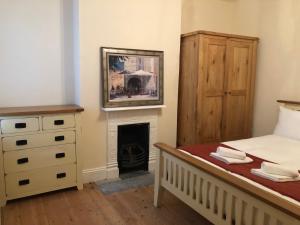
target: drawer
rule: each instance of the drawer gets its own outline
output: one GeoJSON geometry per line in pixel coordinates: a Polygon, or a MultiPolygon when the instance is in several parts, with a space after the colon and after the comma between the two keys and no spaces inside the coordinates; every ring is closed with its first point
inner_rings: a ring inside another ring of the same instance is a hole
{"type": "Polygon", "coordinates": [[[49,188],[49,190],[54,187],[64,186],[69,185],[71,186],[76,185],[76,164],[70,164],[66,165],[53,167],[49,167],[41,169],[33,170],[28,172],[10,173],[5,176],[6,186],[6,193],[8,198],[14,198],[14,196],[18,196],[21,194],[27,195],[32,194],[40,190],[45,190],[45,188],[49,188]]]}
{"type": "Polygon", "coordinates": [[[71,128],[75,127],[75,118],[74,114],[64,114],[64,115],[46,116],[42,117],[42,119],[43,129],[46,130],[60,129],[71,128]]]}
{"type": "Polygon", "coordinates": [[[3,151],[7,151],[23,149],[34,148],[46,146],[60,145],[65,144],[70,144],[75,143],[75,132],[73,131],[62,131],[60,132],[52,132],[39,134],[29,135],[23,135],[10,137],[6,137],[2,138],[3,151]]]}
{"type": "Polygon", "coordinates": [[[46,167],[66,164],[75,163],[76,161],[75,144],[67,144],[65,145],[61,145],[46,147],[31,149],[4,152],[4,167],[5,173],[19,172],[29,170],[41,168],[46,167]]]}
{"type": "Polygon", "coordinates": [[[14,119],[7,119],[1,120],[1,130],[3,134],[12,133],[27,132],[38,131],[39,129],[39,119],[37,118],[16,118],[14,119]]]}

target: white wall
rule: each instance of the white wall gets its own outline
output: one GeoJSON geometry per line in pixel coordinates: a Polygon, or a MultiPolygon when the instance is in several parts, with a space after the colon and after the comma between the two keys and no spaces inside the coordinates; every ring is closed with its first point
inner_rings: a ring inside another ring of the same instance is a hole
{"type": "Polygon", "coordinates": [[[197,30],[206,30],[219,32],[230,33],[234,30],[234,16],[235,4],[236,0],[182,0],[182,33],[186,33],[197,30]]]}
{"type": "Polygon", "coordinates": [[[257,83],[257,89],[255,117],[255,134],[258,135],[269,132],[274,126],[275,122],[277,119],[277,115],[274,115],[277,109],[275,102],[275,100],[279,99],[300,100],[300,90],[299,86],[300,82],[300,67],[299,63],[300,53],[300,45],[299,41],[300,37],[300,2],[296,0],[283,0],[269,1],[269,0],[261,3],[261,23],[259,23],[259,35],[261,39],[260,64],[258,68],[258,73],[260,76],[257,83]],[[265,115],[263,120],[259,115],[265,115]],[[259,96],[263,96],[267,96],[262,98],[259,96]],[[269,110],[269,113],[265,113],[269,110]]]}
{"type": "Polygon", "coordinates": [[[73,102],[74,96],[74,87],[73,64],[72,53],[73,55],[72,30],[72,0],[21,0],[0,0],[0,76],[1,80],[0,95],[0,107],[56,104],[61,104],[73,102]]]}
{"type": "Polygon", "coordinates": [[[300,35],[300,2],[297,0],[256,0],[252,1],[242,0],[238,0],[236,8],[237,15],[236,17],[238,22],[235,27],[235,32],[250,35],[258,36],[260,39],[258,57],[255,103],[254,120],[254,135],[258,136],[271,133],[277,121],[278,107],[276,100],[281,99],[296,100],[300,100],[300,66],[298,62],[300,55],[300,45],[299,41],[300,35]]]}
{"type": "Polygon", "coordinates": [[[254,123],[254,135],[258,136],[271,133],[277,121],[278,107],[276,100],[279,99],[300,100],[300,64],[298,63],[300,55],[300,45],[299,41],[300,35],[300,14],[298,13],[300,9],[300,2],[296,0],[217,0],[209,1],[183,0],[183,4],[192,4],[187,11],[183,6],[182,19],[193,17],[194,14],[201,14],[201,21],[190,20],[187,25],[182,21],[182,31],[187,32],[200,29],[240,34],[244,35],[257,36],[260,38],[258,50],[257,74],[255,98],[254,123]],[[213,16],[216,16],[217,22],[212,23],[207,21],[211,21],[213,16]],[[231,26],[227,25],[230,20],[232,20],[231,26]],[[211,4],[218,5],[212,9],[211,4]],[[230,7],[223,6],[230,3],[230,7]]]}
{"type": "Polygon", "coordinates": [[[21,0],[0,0],[0,75],[1,79],[0,98],[0,107],[74,103],[75,102],[85,107],[85,111],[82,117],[83,123],[84,169],[105,166],[107,145],[106,130],[106,114],[100,110],[100,62],[99,47],[104,46],[157,50],[163,50],[165,58],[164,69],[164,95],[167,108],[155,111],[159,116],[159,127],[158,132],[159,140],[174,145],[176,141],[177,99],[181,18],[181,0],[126,0],[21,0]]]}
{"type": "Polygon", "coordinates": [[[79,29],[80,51],[80,103],[85,109],[82,120],[83,124],[84,168],[93,168],[106,165],[107,131],[106,113],[100,110],[100,95],[101,91],[100,84],[100,59],[99,48],[102,46],[140,49],[159,50],[163,50],[165,59],[164,68],[164,93],[166,108],[160,111],[159,115],[158,136],[160,141],[175,145],[176,139],[177,109],[177,100],[180,40],[181,4],[181,0],[129,0],[125,1],[121,0],[79,0],[79,29]]]}

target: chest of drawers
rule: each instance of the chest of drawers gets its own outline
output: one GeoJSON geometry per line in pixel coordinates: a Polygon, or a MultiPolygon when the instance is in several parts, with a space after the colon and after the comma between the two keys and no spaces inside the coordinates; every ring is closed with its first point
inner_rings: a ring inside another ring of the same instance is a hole
{"type": "Polygon", "coordinates": [[[63,105],[61,106],[19,107],[13,108],[0,108],[0,205],[5,205],[6,201],[9,200],[41,193],[74,186],[82,190],[80,154],[80,138],[81,134],[80,113],[84,109],[75,105],[63,105]]]}

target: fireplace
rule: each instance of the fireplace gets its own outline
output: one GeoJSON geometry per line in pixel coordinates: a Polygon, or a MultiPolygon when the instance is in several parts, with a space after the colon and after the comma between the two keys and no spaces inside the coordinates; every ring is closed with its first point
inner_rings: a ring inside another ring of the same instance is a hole
{"type": "Polygon", "coordinates": [[[107,157],[106,172],[105,177],[108,179],[112,179],[119,178],[120,172],[119,173],[118,156],[118,137],[119,127],[130,125],[139,124],[149,124],[148,130],[149,134],[148,159],[148,171],[153,171],[155,166],[156,154],[156,149],[153,144],[157,142],[158,117],[158,112],[151,110],[133,110],[131,111],[119,111],[111,112],[107,113],[107,157]]]}
{"type": "Polygon", "coordinates": [[[138,123],[134,124],[120,125],[118,127],[118,135],[117,158],[119,170],[119,174],[130,172],[141,170],[148,171],[149,151],[149,137],[150,123],[138,123]]]}

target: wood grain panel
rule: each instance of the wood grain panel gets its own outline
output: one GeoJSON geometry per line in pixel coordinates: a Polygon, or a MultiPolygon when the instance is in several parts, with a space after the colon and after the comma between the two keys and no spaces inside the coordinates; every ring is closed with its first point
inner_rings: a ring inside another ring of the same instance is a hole
{"type": "Polygon", "coordinates": [[[223,140],[235,140],[243,138],[245,135],[245,124],[247,119],[246,106],[246,97],[242,95],[241,96],[235,95],[237,96],[227,96],[226,105],[226,119],[225,117],[226,122],[225,124],[223,136],[223,140]]]}
{"type": "Polygon", "coordinates": [[[3,209],[3,225],[97,225],[189,225],[212,225],[200,215],[171,194],[166,192],[164,196],[164,205],[158,209],[153,206],[153,186],[135,189],[114,193],[110,195],[103,195],[95,184],[87,184],[82,191],[77,191],[72,189],[50,193],[28,198],[16,200],[8,203],[3,209]]]}
{"type": "Polygon", "coordinates": [[[291,104],[296,105],[300,105],[300,101],[296,101],[286,100],[277,100],[278,103],[291,104]]]}
{"type": "Polygon", "coordinates": [[[249,69],[249,58],[251,57],[250,53],[251,49],[250,50],[251,46],[247,45],[236,46],[235,43],[231,42],[229,44],[229,54],[230,54],[228,59],[229,63],[228,67],[229,71],[228,78],[228,91],[241,90],[246,90],[248,85],[248,79],[250,74],[248,73],[249,69]]]}
{"type": "Polygon", "coordinates": [[[85,110],[81,107],[77,105],[49,105],[47,106],[38,106],[18,107],[10,107],[0,108],[0,116],[22,116],[27,115],[46,114],[67,113],[77,112],[81,112],[85,110]]]}
{"type": "Polygon", "coordinates": [[[196,101],[197,97],[195,94],[197,90],[198,76],[197,70],[198,68],[198,41],[196,37],[192,37],[184,39],[181,43],[180,66],[179,88],[178,105],[178,119],[179,117],[177,128],[177,145],[184,145],[191,144],[195,142],[196,129],[195,117],[196,119],[196,101]]]}
{"type": "Polygon", "coordinates": [[[201,128],[200,132],[201,134],[199,142],[207,143],[210,142],[220,141],[221,139],[221,132],[222,110],[222,98],[220,97],[207,97],[205,100],[205,107],[203,107],[202,112],[202,117],[206,119],[201,119],[201,128]]]}
{"type": "Polygon", "coordinates": [[[202,30],[198,30],[198,31],[191,32],[184,34],[181,35],[182,38],[185,37],[193,36],[201,34],[215,36],[230,38],[235,38],[239,39],[252,40],[257,41],[260,39],[257,37],[246,36],[244,35],[230,34],[217,32],[207,31],[202,30]]]}
{"type": "Polygon", "coordinates": [[[225,68],[226,40],[226,38],[216,37],[201,36],[200,46],[202,50],[200,60],[201,69],[199,77],[200,81],[198,87],[198,107],[197,109],[199,113],[197,118],[198,124],[197,132],[198,136],[197,143],[221,141],[221,130],[222,114],[224,90],[225,68]]]}
{"type": "Polygon", "coordinates": [[[251,97],[250,92],[251,88],[252,66],[252,50],[253,52],[252,42],[241,41],[235,40],[228,40],[227,47],[227,74],[226,81],[225,85],[227,94],[224,100],[223,139],[225,141],[246,138],[249,132],[248,129],[248,122],[250,106],[251,97]]]}
{"type": "Polygon", "coordinates": [[[204,53],[204,83],[203,85],[204,95],[206,95],[206,92],[212,93],[215,92],[217,97],[220,93],[223,94],[223,88],[225,69],[225,65],[226,43],[226,39],[220,39],[204,38],[204,44],[203,49],[204,53]]]}

